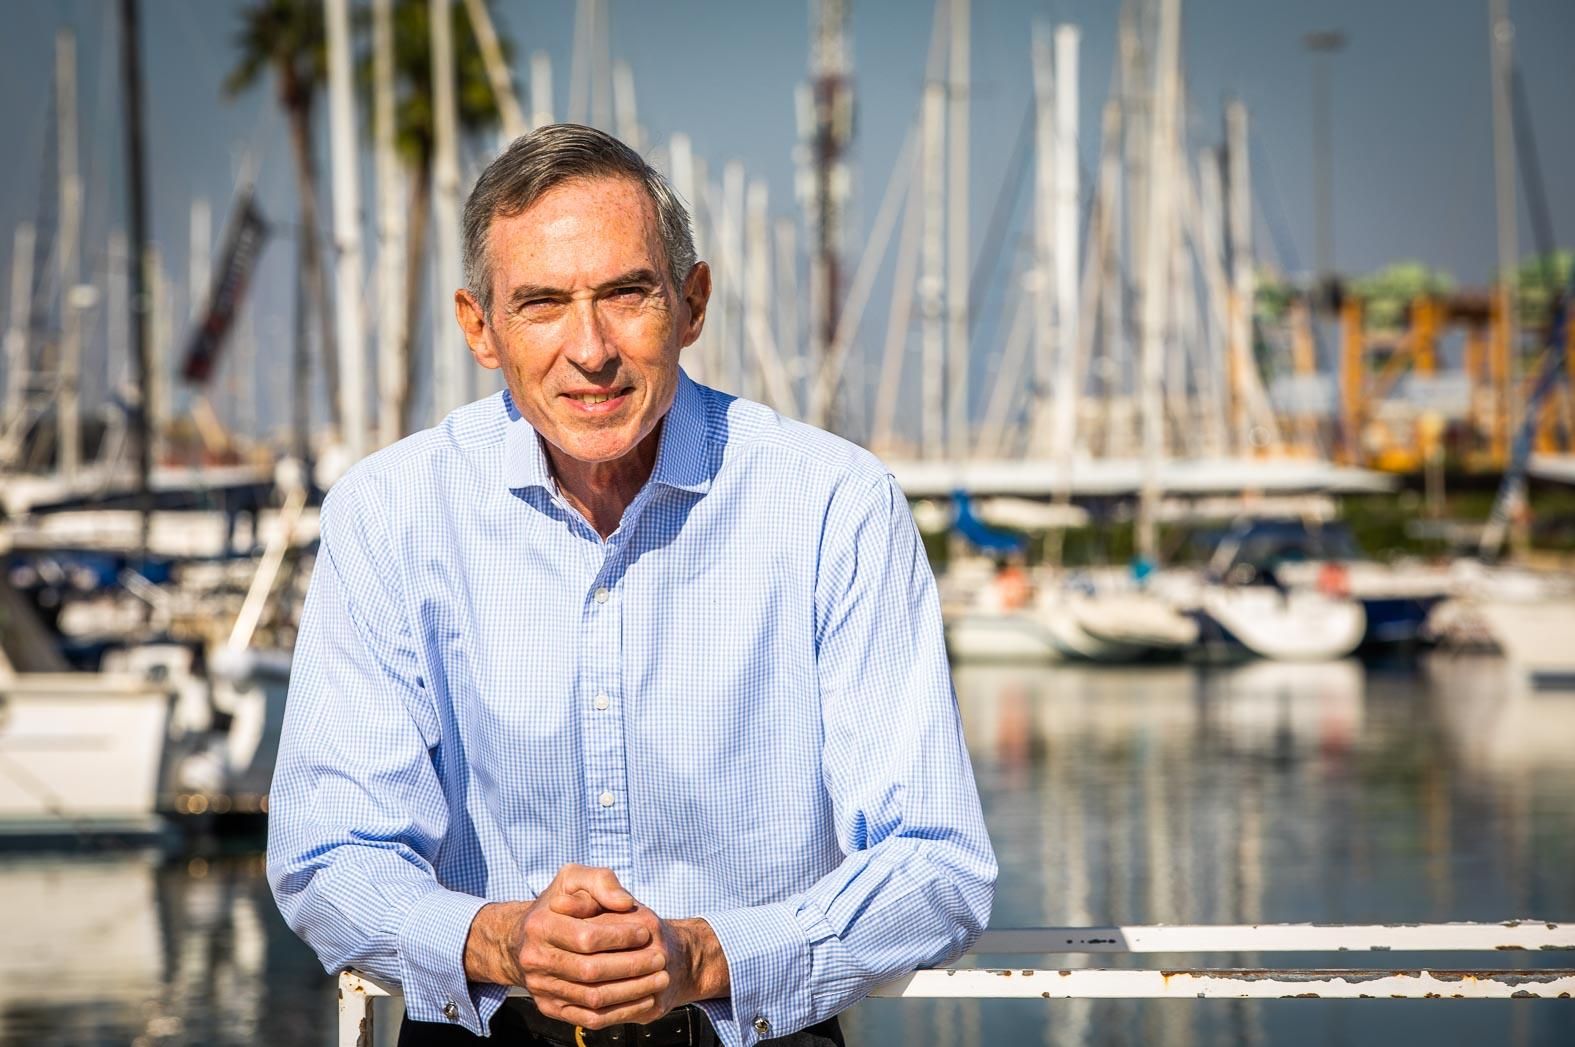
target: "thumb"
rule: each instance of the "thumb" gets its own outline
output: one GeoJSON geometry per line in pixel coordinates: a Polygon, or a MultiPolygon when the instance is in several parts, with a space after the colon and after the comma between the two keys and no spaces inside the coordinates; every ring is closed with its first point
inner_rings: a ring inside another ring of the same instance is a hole
{"type": "Polygon", "coordinates": [[[590,919],[606,911],[589,892],[582,890],[559,890],[551,893],[547,899],[549,908],[556,913],[578,919],[590,919]]]}
{"type": "Polygon", "coordinates": [[[622,885],[610,869],[569,865],[561,870],[556,881],[560,901],[555,901],[552,906],[555,911],[586,918],[603,911],[618,912],[633,911],[639,903],[622,885]]]}

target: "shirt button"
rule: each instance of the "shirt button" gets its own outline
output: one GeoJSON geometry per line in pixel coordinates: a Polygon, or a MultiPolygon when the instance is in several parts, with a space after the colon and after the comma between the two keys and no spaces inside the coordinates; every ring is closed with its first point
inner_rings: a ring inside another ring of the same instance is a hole
{"type": "Polygon", "coordinates": [[[610,702],[607,694],[598,694],[593,702],[597,710],[605,710],[609,708],[610,702]]]}
{"type": "Polygon", "coordinates": [[[448,1001],[443,1008],[443,1013],[445,1017],[452,1021],[457,1020],[459,1012],[457,1005],[452,1001],[448,1001]]]}
{"type": "Polygon", "coordinates": [[[600,794],[599,799],[600,804],[605,808],[609,808],[614,805],[615,799],[612,793],[608,791],[605,791],[600,794]]]}
{"type": "Polygon", "coordinates": [[[757,1033],[763,1036],[769,1035],[771,1028],[769,1021],[765,1018],[761,1016],[757,1016],[752,1023],[753,1027],[757,1033]]]}
{"type": "Polygon", "coordinates": [[[610,596],[610,591],[604,587],[600,587],[594,591],[594,599],[597,604],[605,604],[610,596]]]}

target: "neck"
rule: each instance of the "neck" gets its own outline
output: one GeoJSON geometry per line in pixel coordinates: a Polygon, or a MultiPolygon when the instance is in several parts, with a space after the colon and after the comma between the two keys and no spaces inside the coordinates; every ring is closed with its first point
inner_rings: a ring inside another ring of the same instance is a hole
{"type": "Polygon", "coordinates": [[[662,428],[661,424],[625,456],[608,462],[587,463],[569,457],[543,440],[548,460],[562,495],[605,540],[617,529],[627,508],[650,477],[656,460],[662,428]]]}

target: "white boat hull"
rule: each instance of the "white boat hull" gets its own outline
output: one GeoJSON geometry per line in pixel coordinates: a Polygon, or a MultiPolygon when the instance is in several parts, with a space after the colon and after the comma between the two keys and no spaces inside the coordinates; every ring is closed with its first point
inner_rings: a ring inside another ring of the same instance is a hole
{"type": "Polygon", "coordinates": [[[953,660],[961,662],[1051,662],[1058,658],[1057,647],[1045,626],[1032,615],[1025,612],[1004,612],[1000,613],[962,613],[948,621],[946,631],[948,649],[953,660]]]}
{"type": "Polygon", "coordinates": [[[1116,660],[1125,661],[1179,657],[1198,641],[1197,623],[1179,612],[1169,603],[1151,594],[1142,592],[1118,592],[1078,598],[1069,605],[1083,634],[1111,649],[1116,660]]]}
{"type": "Polygon", "coordinates": [[[1367,625],[1361,605],[1353,600],[1332,598],[1313,591],[1285,591],[1266,586],[1211,586],[1202,591],[1199,609],[1206,640],[1215,644],[1238,645],[1249,655],[1280,661],[1315,662],[1344,658],[1354,653],[1361,644],[1367,625]]]}
{"type": "Polygon", "coordinates": [[[0,680],[0,837],[103,832],[142,833],[156,831],[166,741],[175,695],[171,688],[132,677],[64,673],[18,675],[0,680]]]}
{"type": "Polygon", "coordinates": [[[1102,663],[1124,663],[1140,660],[1143,654],[1141,649],[1128,644],[1109,641],[1093,634],[1085,628],[1080,611],[1079,600],[1073,600],[1050,604],[1039,609],[1039,616],[1052,638],[1059,653],[1068,659],[1102,663]]]}
{"type": "Polygon", "coordinates": [[[1563,688],[1575,688],[1575,598],[1527,601],[1480,601],[1476,606],[1491,635],[1509,662],[1526,674],[1534,685],[1563,688]]]}

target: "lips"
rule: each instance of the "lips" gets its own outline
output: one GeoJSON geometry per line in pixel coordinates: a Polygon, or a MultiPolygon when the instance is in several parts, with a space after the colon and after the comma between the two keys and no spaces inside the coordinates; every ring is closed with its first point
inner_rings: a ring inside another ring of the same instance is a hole
{"type": "Polygon", "coordinates": [[[601,389],[581,389],[560,393],[560,398],[567,402],[573,410],[579,413],[594,414],[605,414],[615,410],[625,402],[634,387],[620,387],[601,389]]]}

